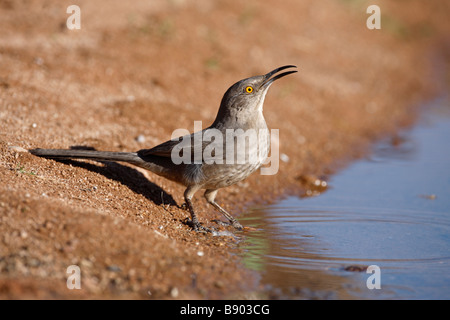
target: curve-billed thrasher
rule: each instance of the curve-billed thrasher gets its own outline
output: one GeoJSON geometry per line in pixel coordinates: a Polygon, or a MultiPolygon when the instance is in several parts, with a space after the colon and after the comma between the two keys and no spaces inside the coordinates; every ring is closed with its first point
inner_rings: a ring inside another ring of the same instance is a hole
{"type": "Polygon", "coordinates": [[[263,103],[269,87],[275,80],[298,71],[289,71],[273,76],[282,70],[296,66],[287,65],[276,69],[266,74],[241,80],[230,87],[223,96],[217,116],[213,124],[204,130],[176,139],[165,142],[151,149],[144,149],[137,152],[109,152],[90,150],[56,149],[33,149],[28,151],[37,156],[54,159],[87,159],[99,161],[123,161],[144,168],[166,178],[186,186],[184,197],[191,216],[191,225],[197,231],[202,230],[211,231],[200,224],[195,213],[191,200],[196,191],[200,189],[206,189],[204,196],[209,203],[227,218],[236,229],[242,229],[242,225],[214,201],[219,189],[232,185],[244,179],[260,167],[268,155],[270,144],[270,135],[263,114],[263,103]],[[251,143],[241,148],[234,143],[240,138],[247,139],[250,133],[255,135],[257,143],[251,143]],[[174,152],[176,148],[181,149],[186,157],[182,158],[189,161],[180,161],[178,152],[174,152]],[[205,136],[209,137],[209,141],[205,141],[205,136]],[[223,137],[218,137],[218,132],[223,137]]]}

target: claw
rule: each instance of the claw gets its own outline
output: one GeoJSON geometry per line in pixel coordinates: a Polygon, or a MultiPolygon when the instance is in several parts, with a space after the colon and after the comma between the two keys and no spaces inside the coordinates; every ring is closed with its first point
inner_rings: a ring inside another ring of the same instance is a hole
{"type": "Polygon", "coordinates": [[[202,233],[212,233],[214,232],[210,229],[206,227],[205,227],[199,223],[200,222],[195,223],[191,220],[189,220],[188,223],[188,225],[192,227],[194,231],[202,233]]]}

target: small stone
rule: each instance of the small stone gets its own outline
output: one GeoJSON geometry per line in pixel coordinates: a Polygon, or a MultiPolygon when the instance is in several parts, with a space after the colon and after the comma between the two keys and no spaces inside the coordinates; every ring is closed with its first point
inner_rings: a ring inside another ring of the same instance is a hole
{"type": "Polygon", "coordinates": [[[177,298],[179,295],[179,291],[177,287],[173,287],[170,291],[170,294],[172,298],[177,298]]]}
{"type": "Polygon", "coordinates": [[[137,136],[135,140],[139,143],[144,143],[146,140],[145,136],[141,134],[137,136]]]}
{"type": "Polygon", "coordinates": [[[345,272],[346,271],[353,272],[362,272],[367,270],[367,266],[351,265],[344,267],[345,272]]]}
{"type": "Polygon", "coordinates": [[[44,60],[40,57],[36,57],[34,60],[35,64],[39,65],[40,66],[44,64],[44,60]]]}
{"type": "Polygon", "coordinates": [[[114,272],[120,272],[121,270],[121,268],[119,266],[115,265],[109,265],[107,268],[107,270],[114,272]]]}
{"type": "Polygon", "coordinates": [[[90,260],[86,259],[82,259],[80,263],[82,267],[89,268],[90,268],[94,265],[93,264],[90,260]]]}
{"type": "Polygon", "coordinates": [[[288,161],[289,163],[289,158],[290,160],[289,156],[283,153],[281,153],[280,156],[280,160],[287,163],[288,161]]]}

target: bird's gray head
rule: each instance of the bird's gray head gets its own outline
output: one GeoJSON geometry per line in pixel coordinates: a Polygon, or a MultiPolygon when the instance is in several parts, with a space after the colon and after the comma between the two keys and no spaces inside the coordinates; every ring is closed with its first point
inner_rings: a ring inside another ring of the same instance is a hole
{"type": "Polygon", "coordinates": [[[269,88],[274,81],[290,74],[297,72],[296,69],[278,74],[279,72],[288,68],[296,68],[296,66],[290,65],[286,65],[278,68],[264,75],[256,76],[244,79],[237,82],[230,87],[223,96],[218,114],[215,123],[222,121],[226,118],[232,116],[236,116],[237,113],[244,113],[246,114],[261,111],[263,106],[265,96],[269,88]]]}

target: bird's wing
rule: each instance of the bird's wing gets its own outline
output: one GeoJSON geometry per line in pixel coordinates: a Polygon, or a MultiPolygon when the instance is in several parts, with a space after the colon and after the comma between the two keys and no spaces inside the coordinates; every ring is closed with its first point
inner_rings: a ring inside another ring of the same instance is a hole
{"type": "Polygon", "coordinates": [[[148,156],[152,155],[164,157],[171,157],[172,151],[174,147],[180,143],[181,139],[181,137],[177,140],[170,140],[160,144],[150,149],[146,149],[139,151],[139,154],[143,156],[148,156]]]}
{"type": "Polygon", "coordinates": [[[148,156],[157,156],[171,158],[179,156],[186,163],[187,161],[196,162],[200,161],[210,163],[208,162],[218,161],[219,158],[223,159],[223,144],[222,140],[208,139],[204,142],[203,135],[205,130],[189,135],[184,136],[167,141],[150,149],[146,149],[139,151],[139,155],[143,157],[148,156]]]}

